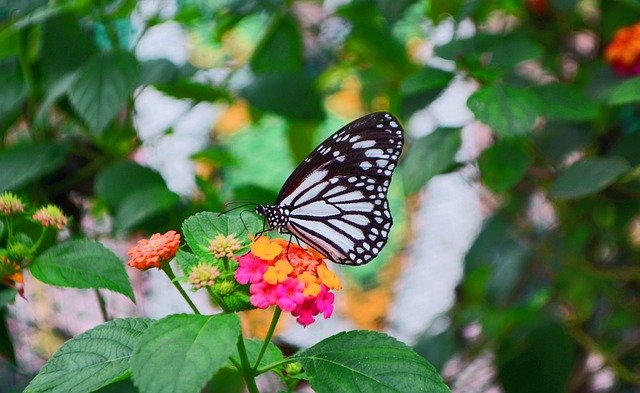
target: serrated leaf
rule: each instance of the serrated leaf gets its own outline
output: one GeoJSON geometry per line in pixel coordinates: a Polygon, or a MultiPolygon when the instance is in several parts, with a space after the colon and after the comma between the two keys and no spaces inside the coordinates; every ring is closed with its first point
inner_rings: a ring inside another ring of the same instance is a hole
{"type": "Polygon", "coordinates": [[[99,136],[107,125],[125,104],[130,95],[139,82],[140,66],[133,54],[123,51],[96,54],[84,65],[69,92],[69,100],[82,119],[86,121],[93,133],[99,136]]]}
{"type": "Polygon", "coordinates": [[[211,240],[218,234],[226,235],[234,235],[244,246],[250,242],[248,235],[252,235],[258,232],[262,227],[262,222],[255,213],[245,213],[241,216],[238,214],[224,214],[220,215],[212,212],[201,212],[185,220],[182,226],[182,230],[185,240],[195,254],[202,258],[211,259],[211,254],[208,248],[211,240]]]}
{"type": "Polygon", "coordinates": [[[538,115],[536,109],[538,104],[534,95],[525,90],[511,86],[498,84],[481,88],[470,96],[467,102],[467,106],[473,112],[477,119],[491,127],[497,133],[504,136],[508,136],[524,134],[528,133],[533,126],[538,115]]]}
{"type": "Polygon", "coordinates": [[[402,165],[402,172],[404,180],[405,192],[411,194],[418,191],[433,177],[445,171],[453,165],[455,156],[461,145],[460,129],[442,128],[434,131],[430,134],[414,142],[407,153],[402,165]]]}
{"type": "Polygon", "coordinates": [[[6,150],[0,153],[0,191],[15,190],[54,171],[63,164],[67,152],[65,147],[51,142],[43,142],[34,144],[22,144],[6,150]]]}
{"type": "Polygon", "coordinates": [[[24,391],[28,393],[47,392],[83,393],[93,391],[120,379],[129,374],[129,362],[134,349],[143,332],[150,326],[153,321],[149,319],[133,318],[127,318],[110,321],[87,331],[67,341],[47,362],[24,391]]]}
{"type": "Polygon", "coordinates": [[[216,315],[212,316],[179,314],[169,316],[153,324],[141,337],[131,360],[132,379],[142,393],[200,392],[207,382],[227,361],[234,351],[240,330],[240,322],[237,314],[216,315]]]}
{"type": "Polygon", "coordinates": [[[531,163],[531,158],[526,145],[523,140],[515,139],[505,139],[498,142],[483,152],[479,158],[478,163],[483,183],[497,193],[505,192],[515,185],[525,174],[531,163]],[[504,164],[509,162],[509,166],[504,164]]]}
{"type": "Polygon", "coordinates": [[[609,96],[608,102],[612,105],[620,105],[632,103],[640,101],[640,76],[636,77],[625,80],[617,85],[612,91],[609,96]]]}
{"type": "Polygon", "coordinates": [[[539,99],[538,114],[552,120],[581,121],[588,121],[597,117],[600,112],[599,106],[582,92],[574,86],[557,83],[541,86],[535,89],[539,99]]]}
{"type": "Polygon", "coordinates": [[[189,275],[192,269],[197,266],[201,262],[201,258],[199,258],[195,255],[191,253],[182,250],[178,250],[175,257],[177,263],[181,270],[185,275],[189,275]]]}
{"type": "Polygon", "coordinates": [[[85,239],[77,239],[62,243],[48,249],[37,257],[29,267],[32,275],[41,281],[51,285],[76,288],[104,288],[124,295],[135,301],[132,289],[122,261],[111,251],[98,242],[85,239]]]}
{"type": "Polygon", "coordinates": [[[599,191],[607,187],[613,183],[621,176],[630,169],[629,164],[623,158],[617,157],[595,157],[593,158],[587,158],[576,163],[560,172],[558,176],[552,184],[549,193],[549,197],[555,199],[570,199],[582,197],[599,191]]]}
{"type": "Polygon", "coordinates": [[[337,334],[324,340],[292,357],[302,363],[312,388],[318,393],[383,392],[446,392],[450,391],[438,373],[426,360],[404,344],[385,334],[371,331],[351,331],[337,334]]]}
{"type": "Polygon", "coordinates": [[[168,190],[165,184],[159,186],[143,188],[136,186],[136,190],[126,196],[118,207],[114,221],[117,228],[124,229],[130,229],[148,219],[170,210],[178,204],[179,200],[178,195],[168,190]]]}

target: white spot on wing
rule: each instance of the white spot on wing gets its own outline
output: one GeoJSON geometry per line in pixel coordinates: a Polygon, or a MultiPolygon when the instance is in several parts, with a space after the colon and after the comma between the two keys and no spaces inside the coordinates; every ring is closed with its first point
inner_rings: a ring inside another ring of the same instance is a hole
{"type": "Polygon", "coordinates": [[[371,147],[375,145],[375,141],[371,140],[365,140],[363,141],[357,142],[352,145],[353,148],[367,148],[371,147]]]}
{"type": "Polygon", "coordinates": [[[360,167],[365,170],[367,170],[372,167],[371,163],[367,162],[368,161],[364,161],[360,163],[360,167]]]}
{"type": "Polygon", "coordinates": [[[328,170],[315,170],[303,181],[289,195],[280,202],[281,206],[289,205],[296,196],[308,189],[321,182],[321,180],[325,178],[328,173],[328,170]]]}
{"type": "Polygon", "coordinates": [[[333,203],[347,202],[356,200],[360,200],[364,198],[364,195],[359,191],[352,191],[347,193],[333,197],[328,199],[328,202],[333,203]]]}
{"type": "Polygon", "coordinates": [[[291,210],[291,217],[298,216],[305,216],[322,217],[331,216],[341,213],[338,209],[332,205],[327,203],[323,200],[319,200],[306,205],[301,206],[291,210]]]}

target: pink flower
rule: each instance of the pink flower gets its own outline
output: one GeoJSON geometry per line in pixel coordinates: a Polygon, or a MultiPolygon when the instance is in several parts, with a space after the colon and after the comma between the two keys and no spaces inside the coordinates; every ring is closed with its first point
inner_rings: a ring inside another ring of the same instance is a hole
{"type": "Polygon", "coordinates": [[[284,311],[290,311],[295,310],[296,306],[304,302],[305,298],[303,291],[305,287],[304,283],[296,279],[290,278],[286,278],[283,283],[277,285],[276,291],[277,305],[284,311]]]}
{"type": "Polygon", "coordinates": [[[241,284],[253,283],[252,284],[260,282],[264,273],[269,266],[251,253],[247,253],[244,255],[237,258],[239,266],[235,273],[236,281],[241,284]]]}
{"type": "Polygon", "coordinates": [[[250,299],[251,304],[258,308],[265,309],[272,305],[276,304],[277,299],[276,296],[276,286],[263,282],[257,283],[251,284],[250,289],[251,294],[250,299]]]}
{"type": "Polygon", "coordinates": [[[305,327],[309,325],[315,321],[314,316],[319,313],[316,303],[316,297],[307,297],[302,304],[300,304],[290,313],[296,317],[296,321],[305,327]]]}
{"type": "Polygon", "coordinates": [[[315,300],[317,308],[320,312],[322,312],[325,319],[329,318],[332,314],[333,310],[333,304],[335,297],[333,293],[329,291],[329,289],[324,285],[322,285],[320,293],[317,296],[315,300]]]}

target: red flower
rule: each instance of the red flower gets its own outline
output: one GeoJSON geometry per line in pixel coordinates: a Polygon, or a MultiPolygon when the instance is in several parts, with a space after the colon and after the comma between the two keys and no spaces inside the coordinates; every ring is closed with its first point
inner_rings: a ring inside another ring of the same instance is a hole
{"type": "Polygon", "coordinates": [[[640,75],[640,22],[636,24],[619,29],[616,33],[613,39],[606,48],[604,54],[605,59],[610,62],[615,71],[620,75],[640,75]]]}
{"type": "Polygon", "coordinates": [[[142,239],[138,241],[137,245],[131,248],[128,252],[130,259],[127,265],[141,270],[145,270],[153,267],[160,268],[164,262],[168,261],[174,257],[180,244],[180,234],[172,230],[162,234],[156,233],[149,239],[142,239]]]}

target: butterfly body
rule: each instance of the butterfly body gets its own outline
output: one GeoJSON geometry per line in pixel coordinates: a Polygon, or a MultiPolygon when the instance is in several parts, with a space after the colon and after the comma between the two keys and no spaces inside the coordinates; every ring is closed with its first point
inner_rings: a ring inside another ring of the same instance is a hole
{"type": "Polygon", "coordinates": [[[375,257],[386,244],[390,228],[393,223],[388,204],[387,194],[392,174],[403,146],[402,129],[397,120],[390,113],[376,112],[365,116],[346,125],[322,143],[304,160],[285,182],[274,205],[258,205],[256,212],[266,217],[269,227],[293,235],[337,263],[355,265],[365,264],[375,257]]]}

